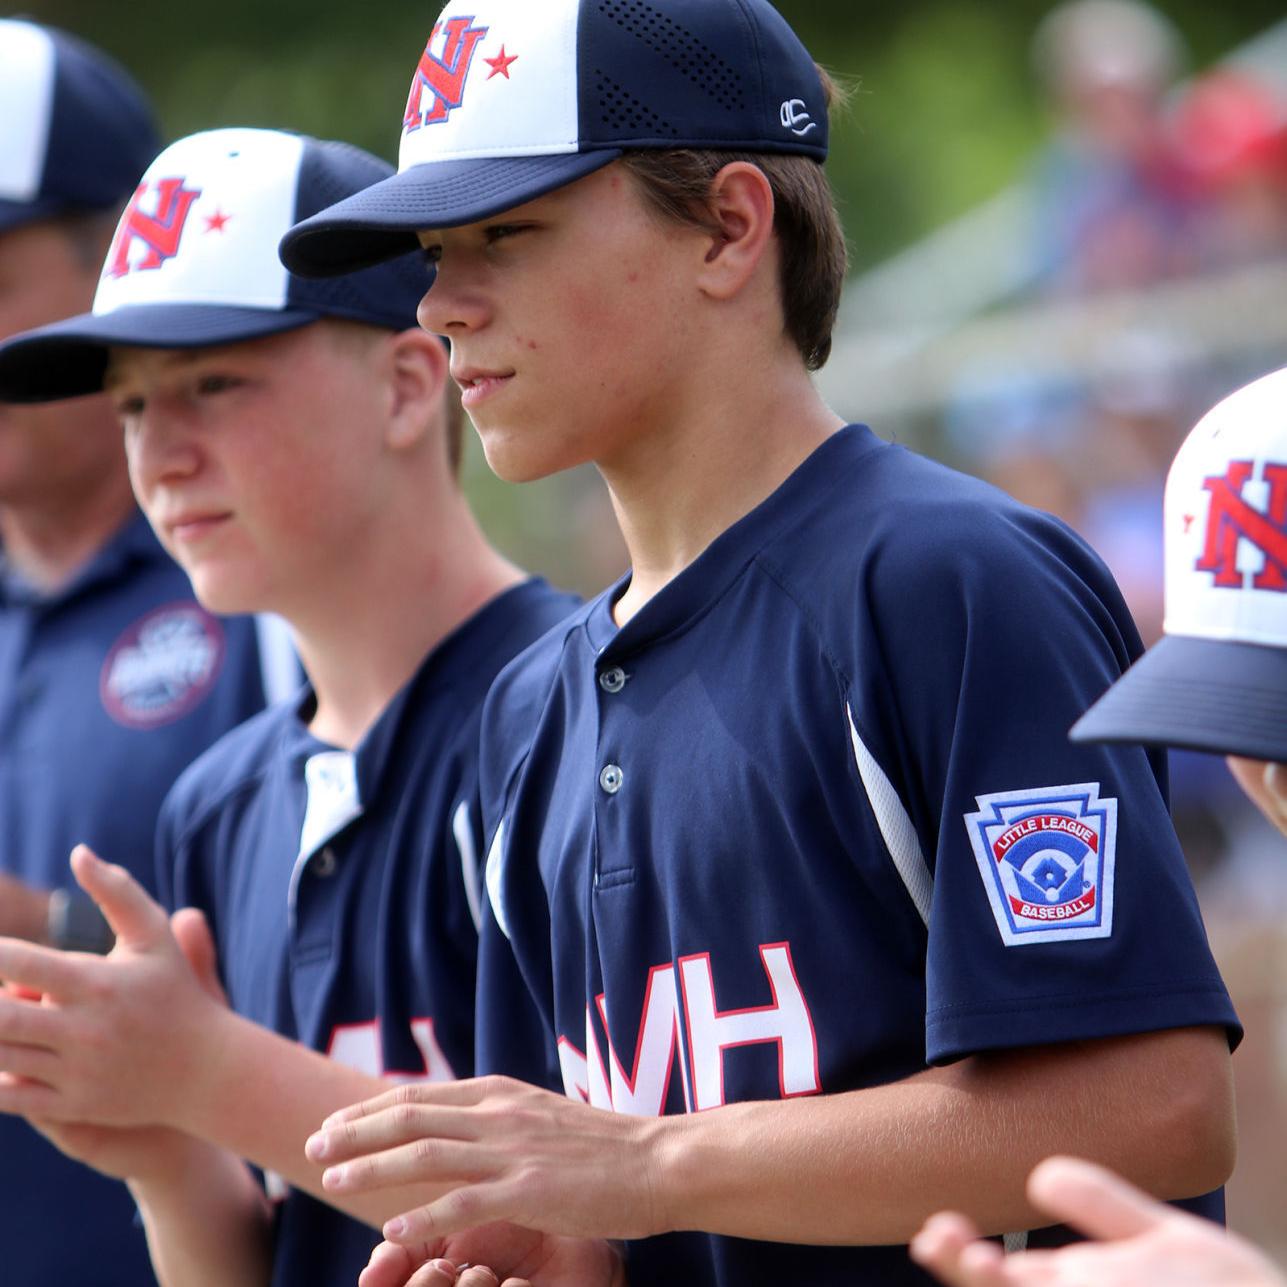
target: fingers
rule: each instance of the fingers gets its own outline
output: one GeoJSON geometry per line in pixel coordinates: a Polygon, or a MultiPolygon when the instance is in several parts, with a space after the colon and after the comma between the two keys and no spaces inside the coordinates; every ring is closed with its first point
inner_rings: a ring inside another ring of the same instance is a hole
{"type": "MultiPolygon", "coordinates": [[[[428,1249],[422,1248],[417,1251],[383,1241],[375,1247],[365,1268],[359,1276],[358,1287],[409,1287],[410,1280],[420,1267],[424,1267],[429,1256],[428,1249]]],[[[455,1282],[456,1268],[453,1262],[435,1259],[432,1263],[443,1276],[441,1281],[444,1287],[455,1282]]]]}
{"type": "Polygon", "coordinates": [[[308,1139],[305,1146],[305,1155],[314,1163],[333,1163],[384,1151],[417,1141],[441,1142],[474,1139],[476,1132],[459,1110],[409,1102],[411,1097],[405,1094],[400,1102],[366,1116],[324,1127],[308,1139]]]}
{"type": "Polygon", "coordinates": [[[408,1183],[433,1182],[478,1178],[486,1162],[485,1149],[477,1144],[432,1137],[415,1137],[407,1144],[328,1167],[323,1173],[322,1182],[325,1189],[337,1193],[366,1192],[408,1183]]]}
{"type": "Polygon", "coordinates": [[[1078,1159],[1054,1156],[1039,1164],[1029,1176],[1028,1193],[1031,1201],[1038,1207],[1089,1236],[1103,1240],[1113,1240],[1135,1236],[1154,1228],[1174,1216],[1172,1211],[1103,1167],[1078,1159]]]}
{"type": "MultiPolygon", "coordinates": [[[[456,1282],[456,1287],[498,1287],[499,1279],[491,1270],[485,1267],[479,1266],[465,1269],[460,1275],[456,1282]]],[[[518,1281],[510,1279],[511,1287],[518,1281]]]]}
{"type": "Polygon", "coordinates": [[[509,1219],[512,1189],[503,1182],[475,1184],[454,1189],[427,1205],[399,1214],[385,1223],[382,1232],[388,1242],[409,1246],[426,1243],[490,1223],[509,1219]]]}
{"type": "Polygon", "coordinates": [[[47,1086],[54,1083],[60,1061],[57,1055],[50,1050],[36,1046],[0,1042],[0,1071],[15,1077],[39,1082],[47,1086]]]}
{"type": "Polygon", "coordinates": [[[68,953],[17,940],[0,938],[0,975],[10,986],[17,985],[25,991],[66,1000],[83,995],[85,990],[86,966],[94,964],[98,958],[89,959],[78,953],[68,953]]]}
{"type": "Polygon", "coordinates": [[[217,951],[206,917],[199,909],[189,907],[178,910],[170,918],[171,930],[182,952],[203,990],[222,1005],[228,1006],[227,997],[219,977],[217,951]]]}
{"type": "Polygon", "coordinates": [[[66,1110],[60,1094],[49,1086],[34,1081],[24,1080],[12,1074],[0,1072],[0,1113],[31,1118],[38,1118],[56,1121],[65,1118],[66,1110]]]}
{"type": "Polygon", "coordinates": [[[490,1269],[482,1266],[457,1267],[453,1262],[446,1260],[436,1260],[422,1268],[409,1279],[406,1287],[498,1287],[499,1279],[490,1269]]]}
{"type": "Polygon", "coordinates": [[[913,1239],[909,1247],[910,1257],[951,1287],[1005,1287],[1004,1252],[996,1243],[981,1239],[978,1231],[966,1217],[954,1212],[942,1212],[930,1217],[913,1239]]]}
{"type": "Polygon", "coordinates": [[[118,940],[132,946],[144,946],[150,944],[168,928],[168,919],[165,913],[125,868],[103,862],[86,845],[78,845],[72,850],[71,865],[78,883],[99,907],[118,940]]]}
{"type": "MultiPolygon", "coordinates": [[[[484,1266],[463,1264],[444,1258],[425,1260],[424,1255],[386,1242],[377,1246],[360,1278],[358,1287],[499,1287],[500,1281],[496,1273],[484,1266]]],[[[527,1280],[506,1279],[504,1287],[531,1287],[527,1280]]]]}
{"type": "Polygon", "coordinates": [[[39,1047],[48,1050],[57,1049],[65,1036],[62,1017],[58,1011],[29,1000],[16,1000],[0,995],[0,1046],[39,1047]]]}
{"type": "Polygon", "coordinates": [[[323,1130],[345,1123],[352,1122],[395,1108],[412,1104],[451,1106],[469,1106],[479,1103],[490,1095],[501,1092],[510,1083],[507,1078],[489,1077],[428,1084],[402,1085],[382,1094],[338,1110],[325,1119],[322,1125],[323,1130]]]}

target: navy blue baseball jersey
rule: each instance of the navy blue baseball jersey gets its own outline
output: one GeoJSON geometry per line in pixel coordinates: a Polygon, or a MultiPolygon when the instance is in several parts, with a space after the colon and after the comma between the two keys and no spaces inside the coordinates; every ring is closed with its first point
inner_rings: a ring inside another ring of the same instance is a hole
{"type": "MultiPolygon", "coordinates": [[[[977,1052],[1191,1025],[1236,1025],[1168,817],[1162,762],[1138,748],[1072,745],[1066,730],[1140,650],[1133,624],[1104,566],[1066,526],[853,425],[830,438],[770,498],[731,528],[619,630],[610,615],[620,584],[581,610],[507,668],[484,711],[481,773],[493,927],[484,937],[478,1033],[480,1070],[540,1079],[549,1052],[520,1053],[505,1028],[516,1003],[490,981],[505,939],[557,1049],[563,1090],[601,1107],[649,1115],[871,1087],[977,1052]]],[[[815,1248],[685,1234],[630,1245],[630,1284],[925,1283],[901,1247],[815,1248]]]]}
{"type": "MultiPolygon", "coordinates": [[[[155,825],[162,798],[182,769],[222,734],[263,707],[265,697],[255,619],[215,619],[195,604],[187,577],[164,553],[142,516],[136,513],[70,583],[52,595],[33,590],[12,569],[0,568],[0,861],[0,869],[40,889],[72,886],[67,856],[76,842],[87,842],[102,856],[128,867],[151,889],[155,825]]],[[[64,1157],[18,1118],[0,1117],[0,1247],[0,1281],[20,1287],[79,1282],[105,1287],[136,1287],[153,1281],[145,1241],[126,1187],[64,1157]]]]}
{"type": "MultiPolygon", "coordinates": [[[[352,753],[320,742],[307,728],[314,698],[307,688],[298,702],[266,712],[224,738],[185,773],[164,804],[157,842],[159,878],[167,905],[200,907],[210,921],[230,1002],[240,1014],[369,1074],[430,1081],[472,1075],[474,1064],[474,987],[481,886],[481,826],[477,792],[477,746],[482,704],[490,684],[503,666],[579,602],[533,579],[492,600],[432,651],[352,753]]],[[[269,1177],[269,1191],[278,1198],[274,1284],[355,1283],[379,1237],[376,1231],[269,1177]]]]}

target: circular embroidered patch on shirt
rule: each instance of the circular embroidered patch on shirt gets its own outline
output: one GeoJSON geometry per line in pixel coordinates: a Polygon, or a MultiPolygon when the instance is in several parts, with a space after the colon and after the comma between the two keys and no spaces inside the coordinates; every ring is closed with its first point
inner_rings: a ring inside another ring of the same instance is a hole
{"type": "Polygon", "coordinates": [[[156,609],[129,627],[119,638],[106,656],[100,678],[100,694],[105,709],[114,720],[129,728],[146,729],[172,722],[195,708],[211,689],[221,669],[225,646],[223,632],[217,621],[195,604],[178,604],[156,609]]]}

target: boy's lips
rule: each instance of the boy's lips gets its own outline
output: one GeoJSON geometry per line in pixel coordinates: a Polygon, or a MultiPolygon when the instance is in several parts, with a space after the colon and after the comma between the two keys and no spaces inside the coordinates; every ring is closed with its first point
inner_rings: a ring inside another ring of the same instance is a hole
{"type": "Polygon", "coordinates": [[[453,377],[462,391],[462,403],[467,409],[475,406],[493,395],[506,385],[515,375],[514,370],[486,370],[478,368],[465,368],[458,371],[453,371],[453,377]]]}
{"type": "Polygon", "coordinates": [[[229,511],[195,511],[182,513],[163,520],[162,527],[175,541],[188,542],[200,539],[232,516],[229,511]]]}

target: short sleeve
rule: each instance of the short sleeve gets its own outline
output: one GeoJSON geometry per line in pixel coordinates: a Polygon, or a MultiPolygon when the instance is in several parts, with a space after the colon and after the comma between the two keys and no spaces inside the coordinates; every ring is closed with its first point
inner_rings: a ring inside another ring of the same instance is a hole
{"type": "Polygon", "coordinates": [[[869,612],[859,630],[878,662],[855,687],[861,734],[908,805],[932,877],[926,971],[926,1049],[929,1062],[947,1062],[978,1051],[1194,1025],[1225,1025],[1237,1039],[1237,1021],[1210,952],[1182,852],[1170,821],[1163,758],[1141,748],[1071,744],[1066,731],[1140,652],[1138,636],[1110,575],[1089,549],[1057,521],[1016,506],[976,507],[951,515],[941,528],[929,521],[872,567],[869,612]]]}

